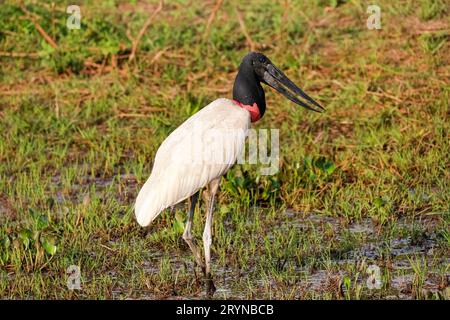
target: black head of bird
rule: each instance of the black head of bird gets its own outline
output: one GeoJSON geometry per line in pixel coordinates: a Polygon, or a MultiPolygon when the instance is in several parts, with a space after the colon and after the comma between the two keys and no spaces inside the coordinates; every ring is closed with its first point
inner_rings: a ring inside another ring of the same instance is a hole
{"type": "Polygon", "coordinates": [[[260,118],[264,115],[266,107],[265,96],[261,83],[268,85],[276,90],[294,103],[308,109],[317,112],[321,112],[325,110],[321,106],[296,85],[263,54],[256,52],[249,52],[243,59],[239,67],[239,70],[234,83],[233,90],[233,99],[244,105],[252,106],[256,103],[259,110],[260,118]],[[305,101],[300,100],[301,97],[305,101]]]}

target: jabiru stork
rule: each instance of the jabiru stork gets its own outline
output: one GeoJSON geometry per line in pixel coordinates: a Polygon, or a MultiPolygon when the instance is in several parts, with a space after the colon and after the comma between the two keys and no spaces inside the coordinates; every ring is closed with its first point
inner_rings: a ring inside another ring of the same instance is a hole
{"type": "Polygon", "coordinates": [[[135,215],[138,223],[142,226],[148,226],[164,210],[190,197],[190,206],[184,231],[182,236],[191,250],[197,263],[202,269],[206,278],[206,292],[209,297],[216,291],[211,274],[211,259],[210,250],[212,239],[213,208],[221,177],[232,167],[244,146],[246,133],[252,122],[256,122],[264,115],[266,108],[265,94],[261,83],[268,85],[296,104],[313,111],[322,112],[323,108],[296,85],[262,53],[250,52],[242,59],[233,87],[233,99],[219,98],[200,110],[185,121],[164,140],[157,151],[150,176],[141,189],[135,202],[135,215]],[[199,191],[207,186],[208,195],[206,221],[203,234],[204,260],[194,241],[191,231],[196,203],[199,195],[199,191]],[[298,98],[303,97],[305,102],[298,98]]]}

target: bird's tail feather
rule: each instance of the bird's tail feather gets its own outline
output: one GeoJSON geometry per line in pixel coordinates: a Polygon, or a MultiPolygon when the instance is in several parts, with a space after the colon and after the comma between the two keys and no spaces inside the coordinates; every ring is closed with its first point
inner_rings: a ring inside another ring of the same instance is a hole
{"type": "Polygon", "coordinates": [[[151,183],[146,183],[140,191],[136,200],[135,207],[135,213],[136,219],[139,224],[144,227],[149,226],[152,222],[165,208],[160,202],[154,189],[152,191],[152,187],[151,183]]]}

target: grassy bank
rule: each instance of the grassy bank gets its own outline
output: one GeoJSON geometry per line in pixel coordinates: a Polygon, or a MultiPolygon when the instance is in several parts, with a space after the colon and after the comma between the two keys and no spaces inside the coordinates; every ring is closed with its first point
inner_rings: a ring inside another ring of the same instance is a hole
{"type": "MultiPolygon", "coordinates": [[[[449,178],[450,15],[444,1],[380,1],[382,30],[368,30],[366,25],[368,1],[274,1],[256,0],[245,6],[236,1],[225,1],[219,8],[214,1],[170,1],[156,14],[137,45],[136,57],[130,60],[133,44],[147,19],[158,6],[158,2],[88,1],[81,5],[81,30],[67,30],[65,1],[56,1],[54,6],[39,1],[5,2],[0,9],[0,298],[152,298],[203,297],[202,279],[188,248],[181,238],[187,205],[178,205],[173,213],[164,212],[147,231],[139,227],[133,217],[132,205],[139,189],[150,174],[153,156],[162,140],[185,119],[216,98],[229,96],[240,59],[251,49],[262,51],[302,88],[326,107],[327,112],[319,115],[299,109],[270,90],[266,91],[268,111],[255,127],[280,129],[280,172],[275,176],[258,176],[258,166],[235,166],[223,180],[214,223],[213,266],[219,298],[331,299],[386,298],[448,299],[450,247],[449,178]],[[66,269],[72,264],[81,267],[81,290],[68,290],[66,269]],[[381,289],[370,289],[367,283],[369,265],[380,267],[381,289]]],[[[197,211],[193,235],[201,240],[204,212],[197,211]]]]}

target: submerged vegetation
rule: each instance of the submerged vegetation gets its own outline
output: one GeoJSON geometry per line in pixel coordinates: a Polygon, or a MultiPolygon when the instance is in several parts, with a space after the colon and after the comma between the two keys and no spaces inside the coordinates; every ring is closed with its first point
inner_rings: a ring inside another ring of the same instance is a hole
{"type": "MultiPolygon", "coordinates": [[[[366,25],[368,1],[278,1],[254,0],[246,7],[238,1],[167,1],[159,11],[157,1],[83,1],[80,30],[67,29],[66,2],[6,1],[0,9],[0,298],[146,298],[203,297],[202,277],[181,237],[186,216],[186,203],[165,212],[147,230],[139,227],[133,217],[133,204],[138,191],[149,175],[154,154],[165,137],[185,119],[216,98],[229,96],[240,59],[250,50],[262,51],[328,110],[321,115],[305,111],[267,89],[267,113],[255,127],[280,129],[280,171],[274,176],[261,176],[256,165],[236,165],[223,179],[215,215],[212,254],[218,298],[324,299],[449,299],[450,255],[450,177],[449,170],[450,24],[448,7],[443,0],[376,1],[381,9],[381,30],[369,30],[366,25]],[[71,265],[80,267],[80,289],[70,290],[67,285],[73,276],[66,271],[71,265]]],[[[204,207],[195,215],[194,234],[200,240],[204,221],[204,207]]]]}

